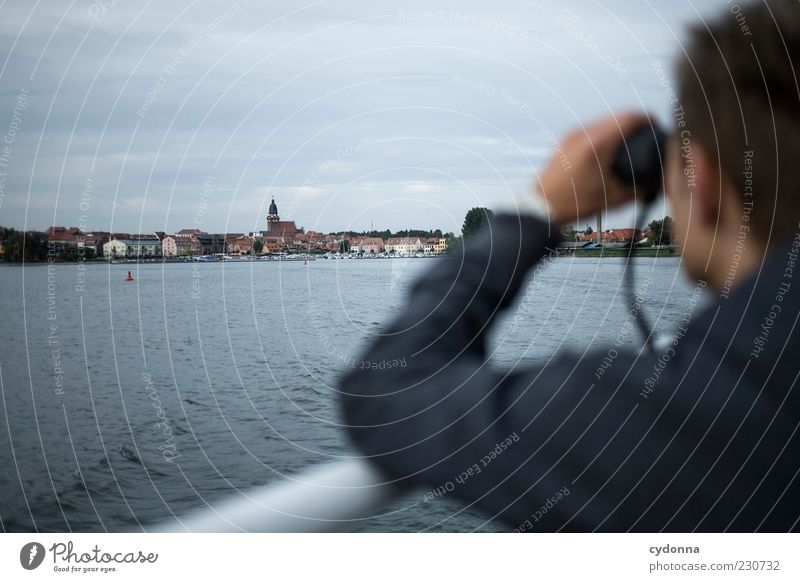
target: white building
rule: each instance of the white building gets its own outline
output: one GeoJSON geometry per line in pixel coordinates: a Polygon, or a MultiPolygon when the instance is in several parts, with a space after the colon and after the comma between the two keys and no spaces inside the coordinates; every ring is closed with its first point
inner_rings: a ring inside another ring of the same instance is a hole
{"type": "Polygon", "coordinates": [[[127,252],[127,246],[125,241],[115,239],[108,242],[103,245],[103,255],[105,258],[120,257],[125,257],[127,252]]]}
{"type": "Polygon", "coordinates": [[[378,254],[384,251],[384,244],[382,239],[378,237],[362,237],[351,240],[350,247],[351,252],[358,252],[366,254],[378,254]]]}
{"type": "Polygon", "coordinates": [[[422,241],[423,251],[424,254],[429,255],[435,254],[435,250],[438,242],[438,238],[427,238],[422,241]]]}
{"type": "Polygon", "coordinates": [[[392,237],[387,240],[385,246],[386,252],[404,255],[412,255],[423,251],[423,245],[419,237],[392,237]]]}
{"type": "Polygon", "coordinates": [[[122,257],[152,257],[161,256],[161,241],[157,238],[141,238],[139,239],[118,239],[110,241],[103,245],[103,253],[105,258],[122,257]]]}

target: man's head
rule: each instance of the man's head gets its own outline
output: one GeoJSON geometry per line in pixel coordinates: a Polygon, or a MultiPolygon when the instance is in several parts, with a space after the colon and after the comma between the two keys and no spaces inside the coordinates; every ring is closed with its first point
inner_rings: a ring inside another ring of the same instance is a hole
{"type": "Polygon", "coordinates": [[[693,28],[677,69],[679,103],[676,110],[676,127],[668,153],[666,190],[670,198],[677,236],[681,240],[686,268],[693,277],[707,279],[716,287],[725,286],[740,268],[740,275],[761,260],[764,253],[787,240],[797,231],[800,214],[800,10],[797,1],[784,0],[740,5],[729,4],[722,15],[712,23],[703,22],[693,28]]]}

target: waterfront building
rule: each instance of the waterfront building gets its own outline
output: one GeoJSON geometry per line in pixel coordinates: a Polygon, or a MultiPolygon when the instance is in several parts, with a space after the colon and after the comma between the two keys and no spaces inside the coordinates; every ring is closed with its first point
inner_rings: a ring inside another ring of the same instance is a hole
{"type": "Polygon", "coordinates": [[[354,239],[350,243],[350,248],[351,252],[354,252],[368,254],[378,254],[384,251],[384,241],[379,237],[362,237],[354,239]]]}
{"type": "Polygon", "coordinates": [[[143,237],[132,239],[115,239],[108,242],[103,245],[103,254],[105,258],[125,258],[148,257],[156,257],[161,256],[161,251],[162,247],[161,242],[156,237],[148,238],[143,237]]]}
{"type": "Polygon", "coordinates": [[[277,253],[284,252],[287,248],[284,238],[279,236],[266,236],[261,239],[264,245],[264,251],[272,254],[277,253]]]}
{"type": "Polygon", "coordinates": [[[229,234],[225,236],[225,252],[232,255],[236,254],[241,255],[251,254],[255,240],[253,237],[242,234],[229,234]]]}
{"type": "Polygon", "coordinates": [[[423,253],[430,255],[435,254],[435,248],[438,242],[438,238],[434,237],[428,237],[430,238],[425,238],[422,242],[423,249],[423,253]]]}
{"type": "Polygon", "coordinates": [[[195,236],[201,248],[201,254],[206,255],[214,255],[222,252],[224,244],[224,235],[218,234],[210,234],[205,232],[195,236]]]}
{"type": "Polygon", "coordinates": [[[111,239],[111,235],[109,232],[99,231],[93,231],[91,232],[85,233],[83,243],[86,250],[91,250],[94,257],[100,257],[103,253],[103,245],[111,239]]]}
{"type": "MultiPolygon", "coordinates": [[[[641,241],[644,236],[642,232],[637,229],[631,228],[623,228],[621,229],[606,229],[602,231],[599,238],[601,242],[605,244],[620,243],[635,243],[641,241]]],[[[579,242],[598,242],[598,237],[597,232],[586,232],[578,233],[577,238],[579,242]]]]}
{"type": "Polygon", "coordinates": [[[602,239],[604,243],[632,243],[639,242],[643,237],[642,233],[638,229],[630,228],[624,228],[622,229],[607,229],[603,232],[602,239]]]}
{"type": "MultiPolygon", "coordinates": [[[[177,239],[187,239],[191,241],[191,244],[183,243],[183,249],[190,248],[191,252],[181,252],[180,247],[177,251],[178,255],[184,254],[201,255],[208,255],[217,254],[223,252],[225,236],[221,234],[210,234],[204,231],[197,229],[183,229],[174,235],[176,242],[176,246],[181,246],[177,239]]],[[[171,251],[172,242],[168,243],[171,251]]]]}
{"type": "Polygon", "coordinates": [[[106,258],[121,258],[127,256],[127,246],[125,240],[115,239],[108,242],[103,245],[103,256],[106,258]]]}
{"type": "Polygon", "coordinates": [[[335,234],[326,234],[315,231],[310,231],[304,234],[304,239],[306,244],[306,248],[328,251],[337,251],[339,248],[340,241],[335,234]]]}
{"type": "Polygon", "coordinates": [[[162,256],[167,257],[173,257],[178,255],[177,248],[176,237],[172,236],[166,236],[162,241],[162,256]]]}
{"type": "Polygon", "coordinates": [[[161,240],[162,248],[162,255],[166,257],[187,256],[200,255],[201,250],[198,242],[192,237],[173,235],[167,235],[161,240]]]}
{"type": "Polygon", "coordinates": [[[386,241],[385,248],[387,252],[403,255],[410,255],[422,252],[423,248],[423,244],[419,237],[391,237],[386,241]]]}
{"type": "Polygon", "coordinates": [[[84,235],[78,227],[68,227],[54,226],[47,229],[47,237],[49,252],[54,256],[58,256],[68,251],[76,252],[78,248],[84,246],[84,235]]]}

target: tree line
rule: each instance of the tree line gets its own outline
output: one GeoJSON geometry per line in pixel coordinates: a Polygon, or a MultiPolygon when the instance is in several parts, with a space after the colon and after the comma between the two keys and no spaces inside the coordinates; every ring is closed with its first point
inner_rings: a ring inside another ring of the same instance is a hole
{"type": "Polygon", "coordinates": [[[1,241],[4,247],[4,260],[8,262],[39,262],[47,260],[48,250],[48,243],[47,234],[43,232],[29,231],[18,231],[14,229],[7,229],[5,239],[1,241]]]}
{"type": "MultiPolygon", "coordinates": [[[[650,221],[647,227],[648,231],[648,243],[653,246],[662,245],[670,245],[674,242],[673,219],[667,215],[664,219],[650,221]]],[[[585,236],[593,234],[593,229],[587,225],[584,229],[579,231],[573,225],[569,224],[561,227],[561,234],[564,241],[578,241],[581,234],[585,236]]]]}
{"type": "Polygon", "coordinates": [[[414,238],[418,237],[422,239],[427,238],[449,238],[455,235],[450,232],[444,232],[440,229],[429,230],[411,229],[399,230],[394,232],[389,229],[384,230],[354,231],[342,231],[331,233],[340,236],[346,236],[350,238],[369,237],[380,238],[385,241],[392,237],[401,238],[409,237],[414,238]]]}
{"type": "MultiPolygon", "coordinates": [[[[462,236],[453,240],[454,246],[460,243],[462,239],[470,238],[482,229],[493,217],[493,213],[490,209],[483,207],[476,207],[469,210],[466,214],[462,228],[462,236]]],[[[649,234],[648,238],[651,245],[671,245],[674,241],[674,231],[673,220],[669,215],[661,219],[652,221],[648,224],[649,234]]],[[[564,241],[577,241],[580,234],[588,235],[594,232],[588,224],[583,230],[579,231],[570,223],[561,227],[561,234],[564,241]]]]}

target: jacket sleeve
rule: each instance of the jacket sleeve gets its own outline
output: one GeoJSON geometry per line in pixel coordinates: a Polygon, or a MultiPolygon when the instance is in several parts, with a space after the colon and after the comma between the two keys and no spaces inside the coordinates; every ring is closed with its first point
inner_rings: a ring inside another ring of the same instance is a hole
{"type": "MultiPolygon", "coordinates": [[[[678,529],[691,523],[690,507],[680,506],[699,478],[689,474],[676,477],[675,468],[684,457],[680,447],[696,443],[697,434],[661,429],[686,411],[665,412],[644,391],[654,363],[654,356],[619,351],[600,377],[596,375],[608,350],[553,357],[543,365],[500,370],[486,362],[486,335],[495,317],[513,301],[531,267],[558,241],[545,221],[529,216],[498,215],[481,235],[469,242],[457,256],[437,261],[413,286],[406,308],[366,349],[359,364],[342,378],[340,385],[343,414],[350,436],[360,450],[393,478],[421,487],[420,502],[429,502],[442,495],[456,496],[521,531],[571,531],[636,529],[659,530],[668,518],[678,529]],[[651,516],[652,507],[661,509],[668,503],[669,515],[651,516]],[[659,452],[670,450],[666,459],[657,459],[659,452]]],[[[661,385],[670,385],[665,376],[673,372],[665,368],[661,385]]]]}

